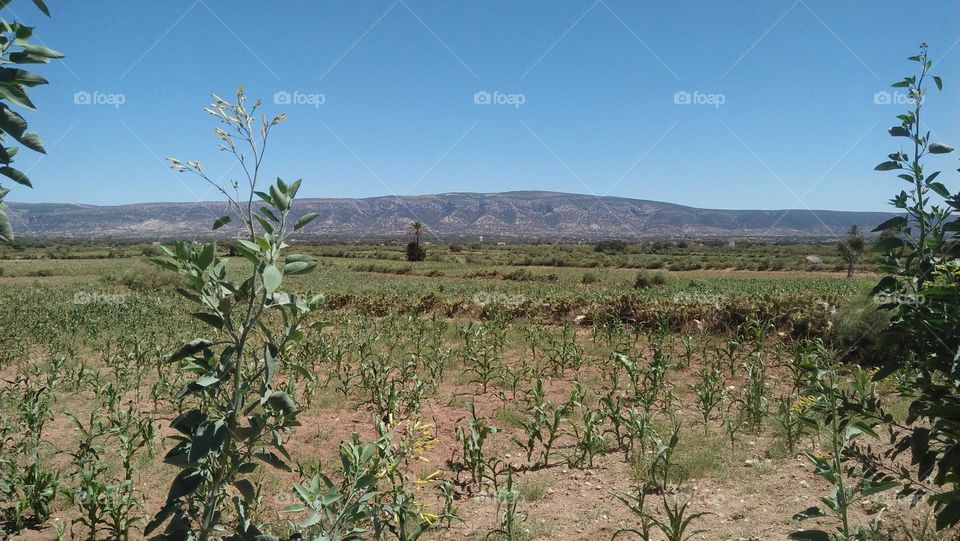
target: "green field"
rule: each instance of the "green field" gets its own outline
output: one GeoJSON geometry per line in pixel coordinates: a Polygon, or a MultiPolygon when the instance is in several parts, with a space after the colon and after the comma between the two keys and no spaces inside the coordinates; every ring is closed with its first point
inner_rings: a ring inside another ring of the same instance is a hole
{"type": "MultiPolygon", "coordinates": [[[[583,246],[430,247],[427,262],[405,263],[397,246],[296,246],[317,258],[317,272],[287,278],[285,289],[302,294],[324,292],[327,300],[321,316],[329,325],[297,347],[280,385],[301,405],[300,426],[286,435],[292,471],[263,474],[265,492],[256,497],[258,518],[280,531],[295,532],[302,515],[279,512],[304,502],[291,489],[321,471],[337,480],[340,443],[384,438],[408,477],[394,491],[420,478],[417,505],[429,539],[458,538],[482,539],[503,525],[503,490],[517,494],[521,538],[568,539],[602,536],[635,523],[636,517],[611,494],[629,494],[634,486],[690,499],[690,512],[709,512],[695,522],[731,540],[760,530],[750,525],[769,521],[781,535],[796,529],[789,518],[825,491],[810,468],[797,467],[796,449],[818,449],[824,436],[814,427],[786,429],[809,377],[803,364],[845,343],[838,317],[858,318],[876,278],[862,273],[852,279],[826,270],[645,270],[641,253],[603,255],[583,246]],[[800,499],[772,523],[763,494],[789,489],[800,499]],[[594,509],[572,522],[566,513],[571,504],[594,509]],[[477,440],[486,425],[498,430],[477,440]],[[508,469],[514,489],[504,489],[508,469]],[[799,477],[807,488],[794,490],[799,477]]],[[[8,480],[35,492],[12,492],[24,502],[22,508],[5,508],[6,529],[25,539],[67,538],[87,530],[139,533],[163,502],[166,481],[178,471],[163,461],[170,448],[168,424],[184,411],[179,392],[192,377],[164,360],[183,343],[208,331],[191,315],[191,303],[175,293],[183,279],[155,267],[143,253],[151,246],[83,244],[5,250],[0,303],[0,327],[0,407],[6,464],[33,469],[5,470],[8,480]],[[93,493],[95,505],[76,495],[93,493]]],[[[761,247],[688,248],[670,247],[669,261],[764,258],[761,247]]],[[[766,258],[787,262],[811,247],[772,247],[766,258]]],[[[239,276],[250,270],[244,258],[228,258],[229,274],[239,276]]],[[[855,381],[867,372],[857,368],[846,375],[855,381]]]]}

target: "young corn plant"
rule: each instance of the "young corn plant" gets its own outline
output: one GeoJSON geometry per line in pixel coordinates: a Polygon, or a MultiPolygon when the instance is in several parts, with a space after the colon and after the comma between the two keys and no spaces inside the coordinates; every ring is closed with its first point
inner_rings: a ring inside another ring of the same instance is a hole
{"type": "Polygon", "coordinates": [[[709,431],[709,424],[715,410],[719,406],[727,399],[727,392],[724,380],[720,370],[715,367],[705,367],[695,372],[699,379],[699,381],[691,386],[697,397],[704,426],[704,435],[709,431]]]}
{"type": "Polygon", "coordinates": [[[594,463],[594,457],[598,454],[605,452],[608,447],[608,441],[604,436],[603,424],[604,416],[602,411],[590,408],[584,408],[582,415],[582,424],[571,423],[572,434],[575,440],[573,456],[569,460],[570,466],[579,467],[585,466],[593,468],[594,463]]]}
{"type": "Polygon", "coordinates": [[[488,437],[497,432],[497,427],[488,424],[486,420],[477,416],[474,404],[472,402],[467,405],[471,416],[467,421],[466,427],[457,427],[457,439],[461,443],[464,466],[469,472],[472,486],[478,490],[482,488],[486,480],[492,480],[496,486],[496,459],[486,456],[483,449],[488,437]]]}
{"type": "Polygon", "coordinates": [[[788,450],[791,455],[795,452],[799,440],[811,430],[815,430],[817,426],[816,421],[809,416],[808,411],[816,402],[816,398],[811,396],[794,397],[792,394],[778,398],[776,414],[774,420],[788,450]]]}
{"type": "Polygon", "coordinates": [[[504,488],[497,493],[497,513],[500,518],[500,523],[498,528],[488,533],[484,538],[488,539],[492,536],[496,536],[506,541],[513,541],[524,538],[523,532],[519,529],[527,517],[526,513],[519,510],[518,505],[520,498],[520,491],[514,488],[513,479],[513,469],[508,469],[504,488]]]}
{"type": "MultiPolygon", "coordinates": [[[[224,524],[232,524],[237,539],[266,535],[248,519],[256,503],[258,477],[254,475],[261,464],[289,471],[284,437],[297,423],[298,409],[289,393],[277,390],[274,381],[295,344],[301,341],[309,327],[305,318],[322,304],[323,296],[306,297],[281,291],[284,277],[311,272],[317,263],[307,255],[283,256],[291,235],[317,216],[310,213],[295,220],[290,211],[301,182],[287,183],[279,179],[262,192],[259,184],[266,145],[271,130],[285,118],[282,114],[270,119],[258,113],[260,102],[249,104],[241,86],[233,103],[216,96],[206,111],[219,121],[220,149],[235,156],[244,172],[246,197],[241,197],[239,181],[226,188],[210,178],[198,161],[169,160],[175,170],[191,172],[218,189],[241,224],[239,230],[244,237],[234,247],[241,257],[243,279],[235,279],[227,271],[227,260],[218,257],[215,244],[176,242],[173,248],[163,247],[168,258],[154,260],[160,267],[181,274],[186,285],[179,293],[199,308],[191,315],[208,326],[210,335],[187,342],[169,356],[168,363],[177,363],[188,382],[179,398],[187,409],[171,423],[177,443],[166,455],[165,462],[180,468],[170,487],[165,504],[145,529],[148,535],[165,523],[164,538],[204,541],[223,534],[224,524]]],[[[227,225],[233,218],[225,215],[212,224],[215,230],[227,225]]]]}

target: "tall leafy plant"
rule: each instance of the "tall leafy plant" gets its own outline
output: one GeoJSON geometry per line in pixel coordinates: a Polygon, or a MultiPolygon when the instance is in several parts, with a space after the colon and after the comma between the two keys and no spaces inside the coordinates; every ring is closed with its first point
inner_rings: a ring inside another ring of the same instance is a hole
{"type": "MultiPolygon", "coordinates": [[[[215,102],[205,110],[221,123],[216,129],[221,149],[235,156],[245,174],[245,197],[240,198],[240,182],[232,181],[232,191],[209,178],[199,162],[170,159],[173,169],[194,173],[224,194],[233,213],[242,223],[243,238],[237,244],[243,279],[233,279],[227,271],[228,261],[218,257],[216,245],[178,242],[171,248],[163,247],[169,257],[155,260],[159,266],[185,276],[187,285],[180,293],[199,307],[192,315],[209,326],[209,335],[191,340],[169,356],[169,363],[177,363],[188,381],[180,397],[190,405],[172,423],[177,443],[167,454],[164,461],[181,469],[169,488],[166,504],[147,527],[148,534],[170,519],[160,539],[206,540],[222,536],[223,524],[229,522],[236,531],[226,539],[268,539],[250,519],[259,491],[254,474],[261,464],[289,471],[284,441],[290,428],[297,426],[297,408],[291,396],[274,383],[294,345],[301,340],[310,326],[305,319],[324,302],[321,295],[306,297],[280,290],[285,277],[312,271],[317,263],[307,255],[282,256],[289,236],[316,216],[310,213],[292,224],[291,207],[301,182],[287,183],[279,179],[262,192],[259,187],[264,155],[271,129],[284,119],[283,114],[270,119],[257,113],[260,101],[250,106],[241,86],[233,103],[214,95],[215,102]]],[[[226,225],[233,218],[224,215],[213,224],[214,230],[226,225]]]]}
{"type": "MultiPolygon", "coordinates": [[[[32,187],[31,181],[26,174],[11,165],[19,147],[7,145],[10,138],[31,150],[46,154],[45,147],[36,133],[28,132],[28,122],[18,113],[12,109],[11,104],[34,111],[35,107],[28,94],[28,89],[40,85],[48,84],[47,80],[38,74],[15,67],[8,67],[14,65],[48,63],[50,59],[61,59],[64,54],[41,45],[30,43],[34,29],[19,22],[8,22],[5,17],[0,16],[0,64],[5,66],[0,68],[0,174],[23,186],[32,187]]],[[[0,242],[10,242],[13,238],[12,226],[3,200],[10,190],[0,183],[0,242]]],[[[50,13],[43,0],[32,0],[35,6],[49,18],[50,13]]],[[[0,9],[6,8],[13,0],[0,0],[0,9]]]]}
{"type": "Polygon", "coordinates": [[[925,481],[938,488],[930,497],[936,507],[938,528],[960,522],[960,345],[960,267],[957,239],[960,222],[953,213],[960,208],[960,197],[938,180],[941,171],[928,172],[926,165],[929,158],[953,152],[950,146],[933,140],[922,115],[930,82],[942,90],[942,79],[930,73],[932,65],[926,44],[922,44],[918,54],[909,58],[918,64],[918,73],[893,84],[895,88],[904,89],[912,103],[912,109],[898,116],[900,124],[890,129],[890,135],[903,141],[907,150],[896,151],[875,168],[880,171],[894,171],[908,185],[890,201],[903,214],[885,222],[874,230],[883,232],[880,245],[884,252],[883,267],[887,274],[873,290],[883,307],[892,313],[891,322],[885,333],[890,343],[898,345],[899,351],[875,377],[880,378],[899,370],[916,375],[907,422],[909,429],[896,436],[895,455],[910,450],[916,478],[904,491],[924,490],[925,481]]]}

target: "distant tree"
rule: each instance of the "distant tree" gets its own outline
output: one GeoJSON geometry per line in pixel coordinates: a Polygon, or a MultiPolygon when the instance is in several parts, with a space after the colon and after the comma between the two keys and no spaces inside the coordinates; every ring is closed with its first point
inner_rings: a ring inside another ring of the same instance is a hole
{"type": "Polygon", "coordinates": [[[408,233],[415,239],[407,245],[406,252],[407,260],[413,262],[426,260],[426,251],[421,247],[420,242],[421,235],[427,230],[426,226],[420,220],[415,220],[410,223],[408,227],[408,233]]]}
{"type": "Polygon", "coordinates": [[[854,267],[861,257],[865,249],[866,242],[858,227],[854,224],[849,230],[846,237],[838,242],[837,246],[840,257],[847,265],[847,277],[849,278],[853,276],[854,267]]]}

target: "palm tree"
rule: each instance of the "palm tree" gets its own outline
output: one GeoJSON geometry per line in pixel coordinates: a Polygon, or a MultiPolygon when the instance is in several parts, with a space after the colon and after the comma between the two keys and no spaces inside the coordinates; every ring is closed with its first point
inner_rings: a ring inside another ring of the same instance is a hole
{"type": "Polygon", "coordinates": [[[415,220],[410,223],[408,227],[408,233],[414,237],[413,241],[408,243],[406,252],[408,261],[414,262],[419,261],[424,261],[426,257],[426,253],[420,245],[420,238],[427,228],[421,221],[415,220]]]}
{"type": "Polygon", "coordinates": [[[410,223],[408,227],[408,233],[414,237],[414,243],[419,247],[421,235],[427,230],[426,226],[420,220],[415,220],[410,223]]]}

